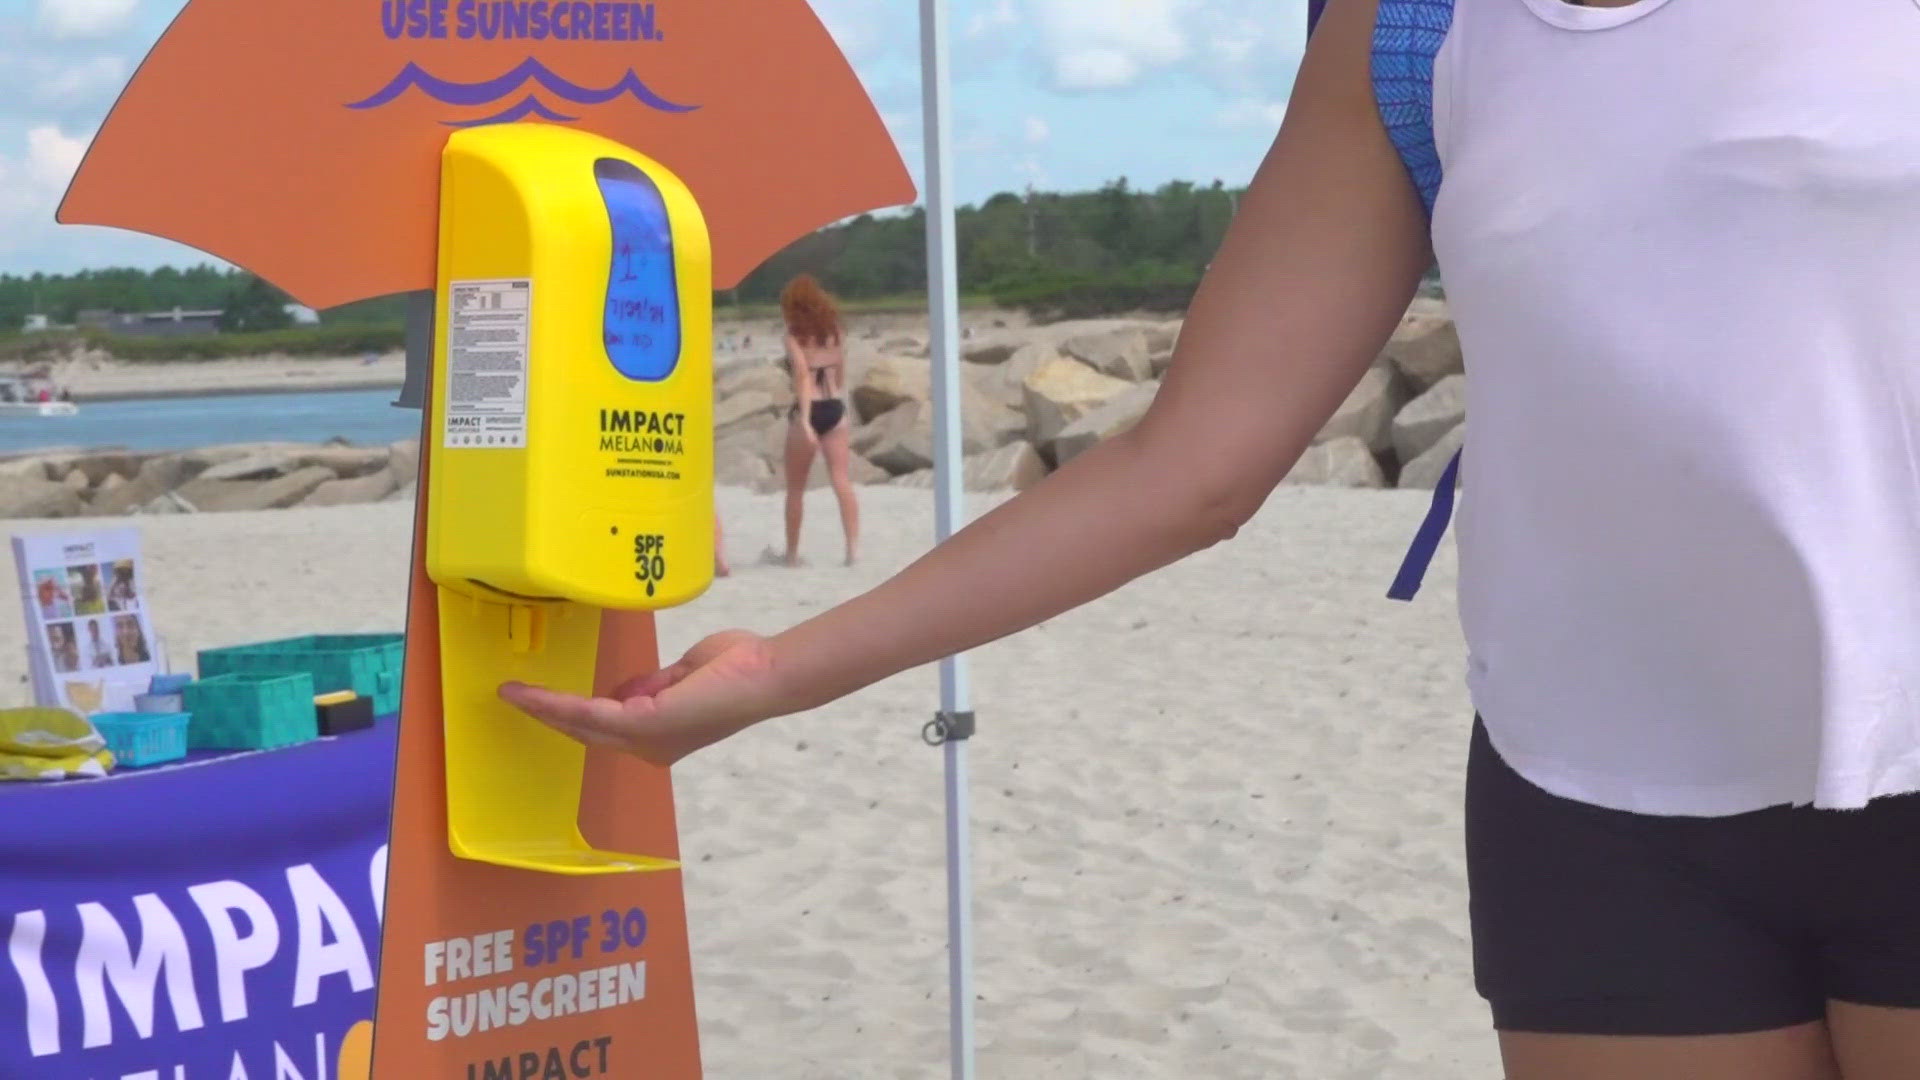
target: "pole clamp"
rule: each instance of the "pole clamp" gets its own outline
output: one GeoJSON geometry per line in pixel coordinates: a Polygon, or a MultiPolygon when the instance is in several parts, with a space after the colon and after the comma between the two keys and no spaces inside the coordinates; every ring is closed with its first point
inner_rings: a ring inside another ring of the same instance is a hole
{"type": "Polygon", "coordinates": [[[924,726],[921,734],[924,742],[930,746],[940,746],[948,742],[968,740],[975,733],[975,715],[972,711],[958,712],[937,712],[934,719],[924,726]]]}

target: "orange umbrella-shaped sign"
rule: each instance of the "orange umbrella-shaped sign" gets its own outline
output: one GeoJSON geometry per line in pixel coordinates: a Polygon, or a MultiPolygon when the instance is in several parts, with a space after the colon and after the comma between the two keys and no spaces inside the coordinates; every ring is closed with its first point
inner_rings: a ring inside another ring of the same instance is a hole
{"type": "Polygon", "coordinates": [[[96,136],[57,213],[61,222],[122,227],[179,241],[248,268],[313,308],[434,287],[439,155],[450,132],[465,125],[527,120],[577,126],[633,147],[673,170],[698,197],[711,229],[716,287],[728,288],[796,236],[853,213],[913,201],[916,192],[897,151],[861,84],[805,0],[606,2],[571,0],[331,0],[322,4],[262,0],[190,0],[138,70],[96,136]]]}
{"type": "MultiPolygon", "coordinates": [[[[126,228],[185,243],[258,273],[312,308],[435,288],[441,157],[448,135],[463,126],[518,121],[573,125],[631,147],[670,169],[697,197],[710,234],[716,287],[729,287],[794,237],[855,212],[913,201],[915,192],[898,153],[860,83],[804,0],[190,0],[117,101],[71,184],[58,220],[126,228]]],[[[700,1068],[684,905],[678,873],[556,880],[454,858],[448,853],[435,592],[415,543],[390,859],[384,899],[377,1023],[315,1035],[341,1077],[512,1076],[698,1077],[700,1068]],[[437,947],[460,963],[430,977],[421,961],[437,947]]],[[[598,847],[678,853],[669,775],[628,756],[590,753],[580,823],[598,847]]],[[[650,614],[607,613],[594,666],[602,691],[658,664],[650,614]]],[[[424,535],[425,501],[416,506],[416,536],[424,535]]]]}

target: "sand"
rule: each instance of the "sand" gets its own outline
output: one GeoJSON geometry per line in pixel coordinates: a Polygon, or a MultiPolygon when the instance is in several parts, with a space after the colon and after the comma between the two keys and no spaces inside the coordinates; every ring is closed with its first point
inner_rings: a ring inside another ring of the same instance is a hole
{"type": "MultiPolygon", "coordinates": [[[[1468,725],[1449,547],[1413,606],[1381,597],[1426,502],[1421,493],[1286,488],[1236,540],[970,658],[981,734],[971,743],[979,1070],[982,1077],[1180,1077],[1327,1080],[1483,1080],[1499,1073],[1483,1007],[1471,989],[1459,816],[1468,725]]],[[[932,668],[905,674],[816,713],[773,722],[692,758],[676,770],[707,1075],[787,1080],[947,1076],[942,754],[918,741],[938,699],[932,668]]],[[[291,633],[397,628],[403,618],[410,506],[379,506],[143,519],[158,626],[176,658],[202,647],[291,633]]],[[[674,654],[708,631],[737,624],[772,631],[871,584],[924,550],[932,531],[926,492],[862,489],[868,535],[863,565],[843,570],[830,494],[813,494],[805,541],[816,565],[793,571],[756,564],[780,530],[778,499],[728,489],[721,498],[735,573],[695,604],[662,617],[663,648],[674,654]]],[[[0,620],[0,672],[25,695],[20,620],[0,620]]]]}
{"type": "MultiPolygon", "coordinates": [[[[80,402],[219,394],[399,388],[404,380],[404,355],[395,352],[367,357],[321,358],[270,356],[201,361],[133,362],[110,359],[93,353],[48,364],[51,379],[80,402]]],[[[6,365],[10,370],[23,367],[18,363],[6,365]]]]}

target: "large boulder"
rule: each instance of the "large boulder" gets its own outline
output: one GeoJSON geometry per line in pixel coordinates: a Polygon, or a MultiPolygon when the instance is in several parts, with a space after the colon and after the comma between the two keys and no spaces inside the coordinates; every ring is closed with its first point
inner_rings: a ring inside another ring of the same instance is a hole
{"type": "Polygon", "coordinates": [[[1063,354],[1053,344],[1042,342],[1033,342],[1022,346],[997,368],[986,369],[997,373],[1002,387],[1008,396],[1009,403],[1024,408],[1025,400],[1024,384],[1026,379],[1039,369],[1052,361],[1063,359],[1063,354]]]}
{"type": "Polygon", "coordinates": [[[29,476],[0,477],[0,518],[63,518],[79,516],[84,508],[84,502],[80,494],[63,482],[29,476]]]}
{"type": "Polygon", "coordinates": [[[39,481],[45,481],[51,478],[48,458],[37,456],[31,456],[12,459],[0,463],[0,481],[15,479],[27,479],[39,481]]]}
{"type": "MultiPolygon", "coordinates": [[[[1449,431],[1418,457],[1401,466],[1397,487],[1407,489],[1433,490],[1438,487],[1443,472],[1463,443],[1466,425],[1461,424],[1449,431]]],[[[1462,477],[1456,473],[1455,488],[1462,486],[1462,477]]]]}
{"type": "Polygon", "coordinates": [[[1409,317],[1396,332],[1382,353],[1382,359],[1404,375],[1417,392],[1426,390],[1446,378],[1464,373],[1464,361],[1458,334],[1453,322],[1409,317]]]}
{"type": "MultiPolygon", "coordinates": [[[[852,384],[849,396],[858,422],[869,422],[909,401],[930,402],[932,397],[932,368],[930,360],[898,357],[881,357],[862,367],[852,384]]],[[[986,366],[962,361],[958,366],[963,391],[963,408],[969,411],[988,408],[988,402],[1016,410],[1023,402],[1018,386],[1006,384],[1005,366],[986,366]]]]}
{"type": "Polygon", "coordinates": [[[1147,338],[1149,350],[1152,354],[1171,354],[1176,344],[1185,320],[1177,319],[1145,327],[1143,331],[1147,338]]]}
{"type": "Polygon", "coordinates": [[[1131,429],[1146,413],[1160,386],[1157,381],[1133,386],[1066,426],[1047,448],[1056,465],[1062,466],[1100,441],[1131,429]]]}
{"type": "Polygon", "coordinates": [[[867,366],[851,389],[850,396],[854,410],[860,422],[869,422],[908,402],[929,400],[931,392],[931,369],[929,360],[895,357],[880,357],[867,366]]]}
{"type": "Polygon", "coordinates": [[[351,505],[377,502],[392,492],[398,485],[394,476],[390,471],[384,469],[353,477],[345,477],[321,483],[299,504],[305,506],[328,506],[351,505]]]}
{"type": "Polygon", "coordinates": [[[1398,460],[1403,463],[1412,462],[1465,420],[1465,378],[1459,374],[1444,379],[1403,407],[1394,418],[1391,433],[1392,443],[1398,460]]]}
{"type": "Polygon", "coordinates": [[[77,470],[83,475],[89,488],[103,484],[109,476],[117,475],[129,479],[136,476],[143,462],[156,455],[136,453],[123,450],[104,450],[90,453],[50,456],[45,459],[51,475],[62,476],[77,470]]]}
{"type": "MultiPolygon", "coordinates": [[[[911,399],[854,431],[851,442],[853,450],[895,475],[931,466],[933,458],[932,427],[935,412],[930,402],[911,399]]],[[[963,395],[962,430],[962,454],[972,454],[991,450],[1020,439],[1028,428],[1026,415],[969,388],[963,395]]]]}
{"type": "Polygon", "coordinates": [[[777,397],[763,389],[748,388],[715,401],[713,424],[716,438],[720,438],[738,426],[751,423],[763,417],[777,416],[786,410],[788,397],[777,397]]]}
{"type": "Polygon", "coordinates": [[[299,504],[324,484],[337,478],[330,470],[317,466],[304,466],[280,476],[262,480],[225,480],[204,475],[181,486],[176,493],[196,510],[203,512],[220,512],[279,509],[299,504]]]}
{"type": "Polygon", "coordinates": [[[1023,384],[1028,440],[1038,446],[1046,446],[1070,424],[1131,387],[1128,382],[1103,374],[1080,362],[1064,358],[1057,358],[1044,363],[1025,379],[1023,384]]]}
{"type": "MultiPolygon", "coordinates": [[[[1048,471],[1045,462],[1031,445],[1023,441],[966,457],[963,464],[962,479],[964,490],[974,492],[1023,490],[1046,476],[1048,471]]],[[[934,469],[929,468],[894,477],[892,485],[931,490],[935,477],[934,469]]]]}
{"type": "Polygon", "coordinates": [[[963,454],[983,453],[1024,439],[1029,427],[1028,416],[1019,408],[999,401],[969,387],[969,392],[963,396],[962,432],[963,454]]]}
{"type": "Polygon", "coordinates": [[[715,377],[715,398],[722,400],[738,394],[754,391],[764,393],[780,402],[783,407],[792,397],[792,379],[783,366],[777,363],[765,361],[754,361],[733,366],[715,377]]]}
{"type": "Polygon", "coordinates": [[[397,440],[387,447],[388,459],[387,471],[393,476],[396,487],[417,483],[420,459],[420,444],[417,438],[397,440]]]}
{"type": "Polygon", "coordinates": [[[133,509],[132,514],[148,516],[185,514],[195,512],[195,508],[174,492],[166,492],[133,509]]]}
{"type": "Polygon", "coordinates": [[[1384,472],[1365,442],[1355,437],[1343,437],[1312,445],[1283,480],[1287,484],[1330,486],[1358,488],[1380,488],[1386,485],[1384,472]]]}
{"type": "Polygon", "coordinates": [[[899,475],[930,467],[933,463],[931,406],[924,401],[908,400],[854,433],[851,443],[854,452],[892,475],[899,475]]]}
{"type": "Polygon", "coordinates": [[[211,464],[198,478],[211,482],[255,481],[282,477],[298,468],[302,453],[291,451],[269,450],[211,464]]]}
{"type": "Polygon", "coordinates": [[[987,399],[1007,408],[1022,410],[1024,403],[1024,393],[1018,380],[1009,379],[1009,372],[1013,365],[1012,361],[994,366],[972,364],[962,361],[959,366],[963,384],[967,389],[969,403],[977,397],[987,399]]]}
{"type": "Polygon", "coordinates": [[[27,459],[43,459],[79,456],[92,452],[89,448],[77,446],[54,446],[18,451],[0,452],[0,466],[8,465],[27,459]]]}
{"type": "Polygon", "coordinates": [[[736,441],[725,445],[716,445],[714,467],[715,483],[723,486],[752,487],[774,475],[777,469],[767,455],[736,441]]]}
{"type": "Polygon", "coordinates": [[[1146,333],[1135,327],[1126,327],[1097,334],[1074,337],[1062,342],[1061,351],[1104,374],[1131,382],[1142,382],[1152,377],[1151,350],[1146,333]]]}
{"type": "Polygon", "coordinates": [[[355,479],[386,471],[390,463],[390,451],[388,447],[374,447],[347,445],[331,445],[311,449],[295,456],[295,467],[317,466],[327,469],[340,479],[355,479]]]}
{"type": "Polygon", "coordinates": [[[196,477],[210,468],[243,460],[271,458],[280,455],[292,455],[313,449],[312,445],[288,442],[229,444],[202,447],[181,452],[177,455],[196,477]]]}
{"type": "Polygon", "coordinates": [[[961,356],[965,362],[987,365],[996,365],[1006,362],[1027,342],[1028,334],[1018,330],[998,330],[977,335],[961,343],[961,356]]]}
{"type": "Polygon", "coordinates": [[[758,414],[732,425],[724,432],[717,432],[715,439],[716,454],[729,447],[739,448],[771,461],[777,461],[782,457],[790,423],[784,413],[758,414]]]}
{"type": "Polygon", "coordinates": [[[1370,367],[1316,437],[1316,443],[1343,437],[1359,437],[1374,453],[1383,452],[1393,447],[1392,426],[1395,417],[1405,402],[1401,380],[1393,369],[1383,366],[1370,367]]]}
{"type": "Polygon", "coordinates": [[[136,474],[129,482],[109,488],[103,484],[93,499],[89,512],[101,516],[113,516],[127,513],[195,478],[207,466],[205,458],[189,454],[177,454],[151,458],[142,463],[136,474]]]}

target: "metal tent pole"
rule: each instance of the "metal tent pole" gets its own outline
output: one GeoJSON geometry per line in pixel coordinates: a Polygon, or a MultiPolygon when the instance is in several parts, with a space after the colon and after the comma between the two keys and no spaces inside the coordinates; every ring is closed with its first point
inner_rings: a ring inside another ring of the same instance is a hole
{"type": "MultiPolygon", "coordinates": [[[[963,465],[960,420],[961,388],[959,380],[957,272],[951,182],[951,113],[946,0],[920,0],[924,118],[926,219],[935,473],[934,487],[936,543],[945,541],[959,525],[963,511],[963,465]]],[[[973,725],[966,657],[955,655],[940,663],[941,709],[926,729],[928,738],[944,751],[949,934],[951,1076],[956,1080],[974,1080],[971,891],[969,860],[969,806],[966,749],[973,725]]]]}

